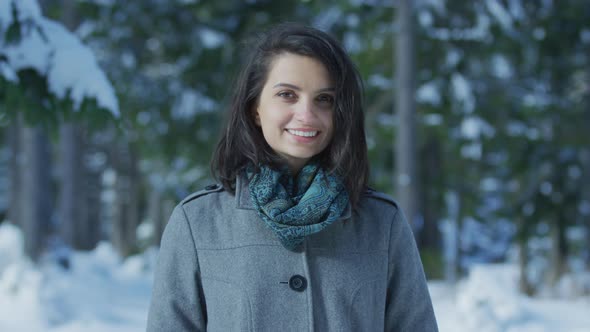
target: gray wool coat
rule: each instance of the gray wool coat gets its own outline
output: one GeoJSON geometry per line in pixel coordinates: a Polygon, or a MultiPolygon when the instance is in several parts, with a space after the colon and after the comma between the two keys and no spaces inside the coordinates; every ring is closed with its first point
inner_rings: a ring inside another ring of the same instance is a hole
{"type": "Polygon", "coordinates": [[[358,210],[353,213],[348,209],[341,219],[320,232],[308,237],[300,250],[293,252],[284,248],[270,229],[264,224],[251,204],[247,183],[238,179],[234,196],[218,185],[188,196],[176,207],[164,232],[155,274],[154,284],[148,319],[147,331],[281,331],[403,331],[422,332],[437,331],[437,326],[421,262],[410,227],[395,202],[385,194],[369,191],[361,198],[358,210]]]}

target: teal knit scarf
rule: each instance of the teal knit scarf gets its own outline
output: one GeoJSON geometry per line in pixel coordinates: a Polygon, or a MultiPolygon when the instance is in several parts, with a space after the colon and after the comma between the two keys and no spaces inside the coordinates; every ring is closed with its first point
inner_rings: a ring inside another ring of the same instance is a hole
{"type": "Polygon", "coordinates": [[[250,178],[249,189],[252,201],[261,218],[276,234],[284,247],[290,250],[295,250],[303,241],[306,236],[319,232],[342,216],[348,204],[349,196],[340,177],[328,173],[316,163],[311,162],[302,168],[296,178],[292,177],[289,169],[285,167],[279,171],[275,170],[263,165],[258,173],[252,175],[253,171],[252,167],[246,171],[250,178]]]}

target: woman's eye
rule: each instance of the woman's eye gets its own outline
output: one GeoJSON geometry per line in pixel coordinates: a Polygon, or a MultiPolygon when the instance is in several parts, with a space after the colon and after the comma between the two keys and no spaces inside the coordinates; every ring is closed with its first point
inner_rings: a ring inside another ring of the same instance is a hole
{"type": "Polygon", "coordinates": [[[316,98],[316,99],[320,104],[328,106],[332,106],[334,103],[334,98],[332,95],[324,94],[326,95],[321,95],[316,98]]]}
{"type": "Polygon", "coordinates": [[[282,91],[277,94],[278,96],[283,98],[290,99],[290,100],[296,98],[295,94],[290,91],[282,91]]]}

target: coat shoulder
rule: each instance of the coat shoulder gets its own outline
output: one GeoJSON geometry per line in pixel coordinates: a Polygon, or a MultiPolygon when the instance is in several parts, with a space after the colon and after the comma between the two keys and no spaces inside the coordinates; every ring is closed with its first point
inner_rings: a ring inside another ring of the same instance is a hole
{"type": "Polygon", "coordinates": [[[224,191],[224,187],[220,184],[212,184],[208,185],[203,189],[193,193],[189,195],[180,202],[180,205],[184,205],[201,197],[215,193],[218,193],[224,191]]]}
{"type": "Polygon", "coordinates": [[[377,191],[371,188],[367,188],[364,194],[366,197],[370,199],[378,202],[382,204],[385,203],[388,207],[393,208],[397,210],[399,210],[399,205],[395,199],[394,199],[389,195],[382,192],[377,191]]]}

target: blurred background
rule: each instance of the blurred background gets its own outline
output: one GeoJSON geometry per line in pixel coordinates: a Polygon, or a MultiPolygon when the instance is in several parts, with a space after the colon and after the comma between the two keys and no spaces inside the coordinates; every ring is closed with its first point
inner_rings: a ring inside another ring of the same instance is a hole
{"type": "MultiPolygon", "coordinates": [[[[558,331],[547,321],[526,319],[528,313],[559,315],[564,311],[590,308],[590,1],[496,0],[469,1],[447,0],[390,1],[378,0],[305,1],[171,0],[118,1],[110,0],[0,0],[0,305],[8,307],[0,318],[0,330],[23,326],[10,313],[34,300],[41,313],[31,331],[143,330],[154,259],[161,235],[172,209],[183,197],[212,183],[208,165],[226,110],[226,97],[245,53],[244,40],[278,22],[297,21],[322,29],[339,38],[357,65],[365,82],[366,129],[371,167],[371,186],[398,198],[412,225],[432,291],[441,330],[516,331],[527,331],[522,323],[539,331],[558,331]],[[553,299],[551,311],[524,305],[507,310],[505,304],[521,299],[553,299]],[[124,311],[135,296],[137,311],[113,318],[113,313],[97,306],[120,303],[124,311]],[[481,310],[483,302],[492,308],[461,323],[449,320],[455,315],[481,310]],[[100,305],[83,308],[79,296],[88,296],[100,305]],[[513,290],[504,299],[496,297],[508,288],[513,290]],[[21,293],[17,290],[35,288],[39,293],[21,293]],[[471,293],[459,306],[451,305],[471,293]]],[[[590,326],[589,320],[571,320],[564,331],[581,331],[590,326]]]]}

